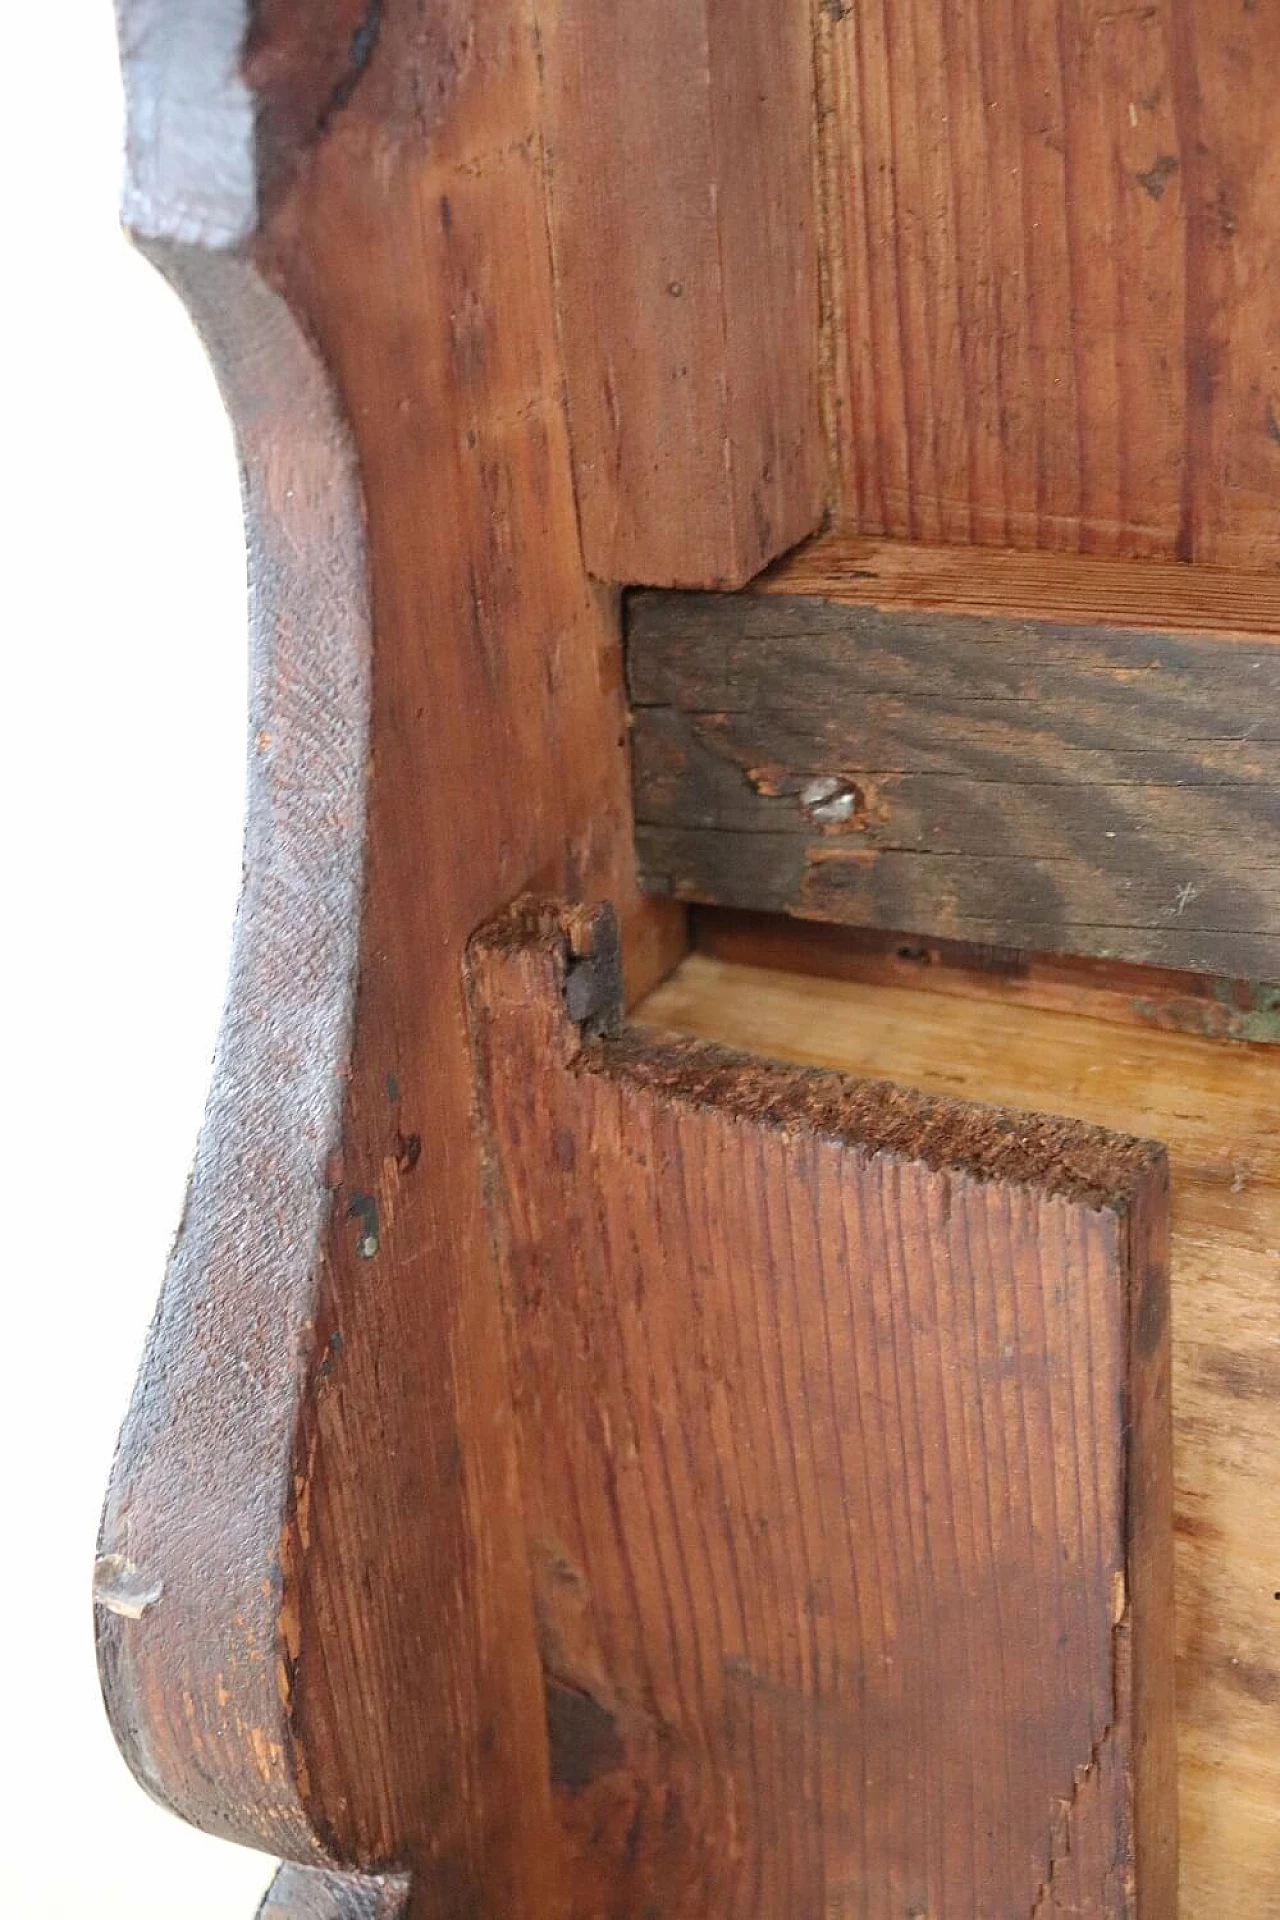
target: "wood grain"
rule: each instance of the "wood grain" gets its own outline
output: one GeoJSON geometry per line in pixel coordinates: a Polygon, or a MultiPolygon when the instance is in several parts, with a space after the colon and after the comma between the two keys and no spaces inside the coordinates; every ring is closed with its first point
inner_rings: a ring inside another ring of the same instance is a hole
{"type": "Polygon", "coordinates": [[[324,1171],[340,1142],[344,1068],[351,1042],[359,901],[365,868],[365,771],[369,734],[369,619],[361,503],[352,450],[327,381],[284,304],[243,260],[211,250],[149,239],[150,251],[200,320],[237,427],[249,533],[252,601],[245,875],[211,1088],[181,1223],[112,1472],[95,1579],[99,1657],[107,1704],[129,1763],[152,1794],[205,1828],[304,1859],[324,1855],[301,1800],[280,1705],[280,1538],[292,1496],[291,1449],[312,1342],[316,1257],[332,1205],[324,1171]]]}
{"type": "Polygon", "coordinates": [[[1268,981],[1280,974],[1280,734],[1268,715],[1280,706],[1280,649],[1275,636],[1085,624],[1045,614],[1016,617],[868,606],[846,597],[778,592],[734,596],[634,594],[628,608],[636,840],[646,886],[677,897],[1013,948],[1083,954],[1268,981]]]}
{"type": "Polygon", "coordinates": [[[129,222],[193,309],[228,397],[246,469],[254,667],[247,878],[218,1065],[191,1191],[106,1502],[97,1590],[103,1680],[116,1735],[147,1788],[191,1821],[304,1864],[415,1871],[411,1914],[546,1916],[560,1899],[532,1595],[520,1516],[499,1302],[484,1222],[460,957],[474,925],[531,882],[616,899],[636,933],[637,986],[664,966],[664,927],[637,907],[630,858],[616,602],[590,585],[579,549],[546,223],[535,27],[531,6],[334,1],[318,12],[283,0],[128,0],[121,23],[130,107],[129,222]]]}
{"type": "Polygon", "coordinates": [[[770,0],[735,9],[710,0],[538,0],[558,315],[564,349],[579,510],[587,565],[603,579],[661,585],[735,587],[815,528],[827,503],[818,400],[819,307],[814,187],[812,39],[807,7],[770,0]]]}
{"type": "Polygon", "coordinates": [[[1257,569],[1280,559],[1279,317],[1269,295],[1280,250],[1280,164],[1270,126],[1280,70],[1280,43],[1266,7],[1177,0],[1118,10],[1094,0],[903,0],[817,8],[826,335],[826,402],[838,517],[859,531],[915,540],[1175,558],[1257,569]]]}
{"type": "Polygon", "coordinates": [[[410,1891],[408,1877],[396,1875],[376,1876],[345,1875],[321,1868],[283,1866],[277,1873],[258,1911],[258,1920],[401,1920],[407,1911],[410,1891]]]}
{"type": "Polygon", "coordinates": [[[1085,1015],[1154,1030],[1244,1041],[1266,1046],[1280,1045],[1280,984],[1251,982],[1161,968],[969,944],[726,909],[698,908],[692,914],[693,941],[698,950],[723,960],[804,973],[829,980],[850,979],[865,983],[979,998],[994,1007],[1009,1005],[1085,1015]]]}
{"type": "Polygon", "coordinates": [[[1148,559],[1138,560],[1067,553],[967,548],[868,538],[835,528],[806,541],[749,584],[751,592],[815,596],[853,607],[921,611],[1155,632],[1247,636],[1280,635],[1280,574],[1148,559]]]}
{"type": "Polygon", "coordinates": [[[695,955],[638,1012],[647,1024],[772,1057],[885,1078],[950,1097],[994,1102],[1011,1109],[1050,1109],[1084,1122],[1149,1132],[1167,1142],[1171,1166],[1171,1243],[1181,1886],[1179,1911],[1185,1919],[1274,1920],[1280,1876],[1280,1749],[1274,1735],[1280,1692],[1280,1512],[1275,1495],[1280,1482],[1280,1149],[1280,1079],[1273,1050],[1142,1027],[1082,1011],[1054,1011],[1015,1004],[1000,977],[969,971],[964,993],[941,967],[921,967],[912,986],[859,976],[850,950],[840,980],[695,955]]]}
{"type": "Polygon", "coordinates": [[[576,1848],[573,1915],[875,1916],[905,1913],[1169,1915],[1173,1901],[1171,1554],[1163,1152],[1095,1129],[965,1105],[624,1029],[598,971],[608,923],[527,902],[476,937],[468,968],[480,1087],[490,1130],[489,1194],[503,1283],[557,1807],[576,1848]],[[591,995],[574,992],[582,966],[593,968],[591,995]]]}

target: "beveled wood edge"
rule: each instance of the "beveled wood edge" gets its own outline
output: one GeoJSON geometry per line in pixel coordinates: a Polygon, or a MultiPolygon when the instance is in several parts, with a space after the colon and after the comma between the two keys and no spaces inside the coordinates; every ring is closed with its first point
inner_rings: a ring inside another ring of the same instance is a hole
{"type": "Polygon", "coordinates": [[[128,112],[125,217],[136,241],[181,296],[210,354],[238,441],[248,550],[250,675],[245,871],[211,1086],[183,1214],[112,1469],[94,1580],[101,1684],[115,1737],[140,1783],[166,1806],[200,1828],[298,1861],[326,1861],[329,1851],[309,1818],[291,1731],[291,1558],[300,1549],[294,1461],[350,1047],[364,850],[370,642],[363,508],[353,452],[325,371],[284,301],[262,278],[248,253],[258,214],[255,106],[239,69],[253,10],[242,0],[124,0],[118,10],[128,112]]]}

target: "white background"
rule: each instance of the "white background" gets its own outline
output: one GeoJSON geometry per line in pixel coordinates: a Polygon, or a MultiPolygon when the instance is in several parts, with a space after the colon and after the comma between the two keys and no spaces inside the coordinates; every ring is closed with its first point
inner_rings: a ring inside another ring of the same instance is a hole
{"type": "Polygon", "coordinates": [[[0,1409],[2,1455],[0,1912],[17,1920],[250,1920],[271,1869],[265,1859],[193,1833],[144,1797],[117,1756],[101,1709],[93,1653],[89,1588],[98,1513],[115,1438],[176,1222],[204,1095],[239,875],[245,719],[244,564],[234,456],[212,379],[176,299],[122,238],[117,224],[122,116],[110,0],[71,0],[70,5],[6,8],[0,390],[3,394],[4,846],[4,1170],[0,1409]]]}

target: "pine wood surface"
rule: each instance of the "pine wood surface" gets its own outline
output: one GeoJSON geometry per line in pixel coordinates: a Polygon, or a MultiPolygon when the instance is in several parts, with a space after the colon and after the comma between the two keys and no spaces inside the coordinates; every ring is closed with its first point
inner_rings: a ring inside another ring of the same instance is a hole
{"type": "MultiPolygon", "coordinates": [[[[506,1251],[493,1245],[493,1164],[485,1165],[462,958],[473,929],[526,887],[617,901],[632,989],[642,995],[683,950],[682,917],[637,894],[630,834],[618,596],[590,576],[640,566],[654,580],[736,581],[805,530],[818,508],[811,409],[813,256],[791,118],[804,64],[767,8],[759,38],[695,8],[694,87],[645,76],[656,159],[691,250],[668,267],[646,175],[600,145],[610,75],[600,47],[629,47],[640,15],[504,0],[121,0],[130,156],[125,217],[187,303],[224,387],[242,458],[252,584],[246,881],[215,1077],[186,1207],[107,1495],[94,1594],[104,1692],[119,1742],[145,1787],[187,1819],[291,1862],[270,1901],[285,1911],[600,1920],[608,1894],[666,1887],[694,1918],[708,1889],[767,1920],[830,1890],[871,1920],[876,1901],[917,1903],[896,1865],[870,1880],[875,1838],[852,1839],[854,1780],[823,1758],[848,1725],[812,1712],[814,1700],[838,1699],[836,1625],[863,1630],[858,1595],[831,1615],[799,1583],[816,1525],[835,1522],[817,1470],[806,1533],[771,1451],[811,1330],[778,1285],[784,1339],[764,1390],[716,1402],[701,1428],[710,1460],[740,1418],[762,1463],[776,1526],[752,1538],[760,1580],[743,1671],[700,1666],[673,1556],[707,1509],[671,1499],[657,1414],[645,1431],[663,1586],[618,1599],[619,1682],[649,1718],[601,1723],[594,1615],[545,1529],[590,1521],[591,1565],[619,1571],[597,1486],[578,1517],[534,1450],[506,1251]],[[628,366],[627,327],[644,327],[665,379],[655,396],[628,366]],[[625,301],[598,278],[579,231],[627,235],[610,265],[625,301]],[[635,1800],[613,1798],[613,1739],[631,1741],[635,1800]],[[854,1879],[842,1883],[823,1852],[842,1835],[854,1879]],[[747,138],[753,98],[778,140],[747,138]],[[775,1824],[752,1829],[741,1814],[750,1793],[775,1824]],[[671,316],[689,326],[688,380],[671,316]]],[[[1098,1379],[1137,1387],[1125,1421],[1114,1398],[1089,1405],[1080,1447],[1102,1465],[1062,1612],[1087,1645],[1053,1735],[1005,1773],[1028,1851],[959,1820],[940,1776],[897,1779],[901,1858],[927,1890],[955,1872],[1017,1886],[1015,1911],[1124,1911],[1130,1848],[1151,1913],[1162,1920],[1158,1361],[1112,1310],[1098,1379]]],[[[1195,264],[1196,360],[1176,523],[1165,541],[1164,370],[1127,410],[1106,397],[1104,351],[1142,358],[1155,337],[1139,329],[1088,332],[1089,470],[1060,513],[1056,455],[1027,521],[1019,417],[1056,432],[1054,407],[1007,408],[975,432],[969,531],[931,511],[917,424],[933,402],[916,364],[905,438],[889,362],[876,408],[857,409],[890,457],[916,461],[902,497],[911,534],[1158,552],[1254,567],[1270,555],[1270,434],[1251,439],[1261,406],[1269,163],[1251,78],[1238,103],[1238,194],[1195,264]]],[[[1201,1508],[1182,1492],[1184,1667],[1213,1676],[1192,1696],[1188,1754],[1192,1884],[1253,1919],[1241,1860],[1269,1858],[1263,1719],[1274,1681],[1235,1572],[1243,1528],[1221,1482],[1251,1487],[1256,1514],[1270,1356],[1244,1322],[1204,1335],[1207,1442],[1201,1508]],[[1215,1768],[1243,1846],[1225,1865],[1215,1768]]],[[[913,1138],[912,1191],[894,1205],[926,1208],[950,1182],[1026,1281],[1062,1222],[1088,1299],[1124,1300],[1159,1235],[1159,1207],[1125,1210],[1130,1150],[1108,1141],[1101,1205],[1042,1158],[968,1172],[913,1138]],[[990,1196],[1011,1184],[1030,1225],[1024,1246],[990,1196]]],[[[960,1767],[978,1715],[925,1691],[931,1644],[910,1536],[931,1540],[950,1484],[923,1452],[897,1479],[885,1457],[880,1506],[898,1551],[893,1591],[923,1652],[879,1704],[923,1749],[936,1711],[960,1767]]],[[[600,1099],[660,1122],[691,1056],[632,1037],[626,1074],[600,1068],[600,1099]]],[[[1211,185],[1213,127],[1228,123],[1215,59],[1180,61],[1183,125],[1201,119],[1195,178],[1211,185]]],[[[671,1381],[706,1392],[689,1302],[659,1260],[648,1278],[669,1315],[671,1381]]],[[[985,1592],[1039,1590],[1051,1533],[1006,1460],[1025,1566],[1012,1590],[1003,1560],[985,1592]]],[[[1079,1301],[1045,1296],[1046,1347],[1027,1352],[1043,1432],[1067,1370],[1052,1359],[1079,1301]]],[[[1013,1704],[1046,1715],[1057,1674],[1034,1599],[1013,1704]]],[[[571,1346],[546,1362],[592,1385],[597,1292],[553,1304],[587,1352],[571,1346]]],[[[796,1086],[770,1071],[718,1068],[717,1099],[793,1163],[787,1126],[739,1115],[734,1088],[796,1086]]],[[[860,1096],[852,1138],[811,1144],[862,1161],[865,1127],[925,1110],[909,1096],[860,1096]]],[[[896,1295],[845,1328],[876,1360],[907,1336],[896,1295]]],[[[834,294],[853,287],[828,245],[825,288],[832,444],[841,444],[834,294]]],[[[729,1545],[708,1534],[692,1562],[711,1615],[728,1606],[729,1545]]],[[[495,1137],[557,1058],[541,1056],[489,1104],[495,1137]]],[[[732,1227],[772,1272],[778,1208],[732,1227]]],[[[982,1380],[957,1411],[935,1378],[933,1410],[978,1449],[966,1421],[984,1403],[982,1380]]],[[[819,105],[834,97],[829,35],[855,11],[823,6],[819,105]]],[[[726,1342],[739,1324],[734,1272],[711,1264],[726,1342]]],[[[918,1233],[903,1254],[912,1300],[931,1281],[918,1233]]],[[[829,118],[822,120],[821,217],[833,233],[829,118]]],[[[610,1204],[626,1207],[647,1170],[634,1160],[610,1204]]],[[[1224,24],[1223,47],[1248,54],[1255,27],[1224,24]]],[[[582,1249],[554,1227],[566,1271],[582,1273],[582,1249]]],[[[827,1390],[829,1468],[844,1404],[827,1390]]],[[[497,1224],[527,1230],[531,1188],[497,1224]]],[[[1264,1289],[1271,1269],[1250,1251],[1239,1267],[1264,1289]]],[[[1201,32],[1202,0],[1178,24],[1185,43],[1201,32]]]]}
{"type": "Polygon", "coordinates": [[[1095,1915],[1169,1915],[1174,1849],[1166,1199],[1162,1150],[1110,1133],[788,1068],[635,1030],[583,1035],[570,1017],[576,971],[597,964],[609,927],[530,902],[476,936],[468,964],[479,1081],[490,1133],[489,1194],[501,1265],[558,1808],[577,1849],[571,1913],[686,1916],[1095,1915]]]}
{"type": "Polygon", "coordinates": [[[860,981],[850,953],[842,981],[743,963],[752,939],[726,941],[738,964],[697,952],[641,1008],[644,1022],[776,1058],[883,1077],[939,1094],[1055,1113],[1152,1136],[1167,1143],[1171,1162],[1173,1383],[1181,1876],[1180,1913],[1187,1919],[1274,1920],[1280,1877],[1280,1750],[1275,1739],[1280,1619],[1280,1438],[1280,1084],[1272,1050],[1013,1003],[996,979],[970,974],[966,992],[931,990],[940,969],[924,968],[915,987],[860,981]]]}
{"type": "Polygon", "coordinates": [[[1280,1044],[1280,986],[1168,969],[948,941],[744,912],[699,907],[692,914],[695,945],[721,959],[841,979],[980,998],[995,1007],[1005,1004],[1086,1015],[1153,1029],[1271,1045],[1280,1044]]]}
{"type": "Polygon", "coordinates": [[[1279,316],[1271,293],[1280,259],[1280,155],[1271,128],[1280,67],[1280,37],[1266,5],[1172,0],[1126,9],[1083,0],[878,0],[852,6],[840,0],[816,9],[828,430],[837,518],[860,532],[913,540],[1149,556],[1251,568],[1273,567],[1280,554],[1279,316]]]}
{"type": "Polygon", "coordinates": [[[903,540],[871,538],[834,528],[800,544],[750,583],[751,592],[817,596],[851,606],[941,612],[1078,626],[1099,625],[1136,631],[1253,636],[1280,635],[1280,575],[1221,566],[1063,552],[946,546],[903,540]]]}

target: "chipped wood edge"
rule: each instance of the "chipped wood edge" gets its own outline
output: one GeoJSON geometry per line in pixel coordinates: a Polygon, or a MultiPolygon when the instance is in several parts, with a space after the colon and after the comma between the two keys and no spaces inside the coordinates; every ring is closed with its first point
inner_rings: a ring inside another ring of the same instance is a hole
{"type": "Polygon", "coordinates": [[[101,1529],[94,1593],[99,1665],[107,1711],[126,1761],[152,1796],[199,1828],[303,1862],[325,1862],[329,1852],[307,1813],[305,1774],[291,1734],[290,1540],[294,1537],[294,1457],[340,1127],[354,1003],[359,908],[363,885],[370,640],[362,501],[354,456],[324,369],[286,303],[261,277],[247,251],[258,222],[256,103],[239,69],[253,9],[241,0],[121,0],[119,22],[128,114],[124,216],[135,240],[181,296],[210,354],[237,437],[247,529],[251,666],[245,869],[212,1082],[183,1214],[114,1463],[101,1529]]]}
{"type": "Polygon", "coordinates": [[[407,1913],[411,1890],[411,1876],[342,1874],[328,1870],[285,1865],[279,1869],[257,1913],[256,1920],[400,1920],[407,1913]]]}

